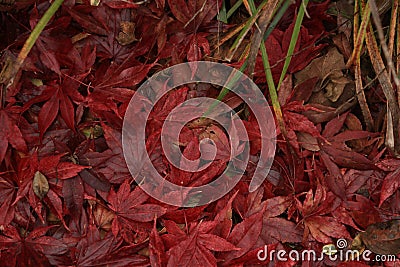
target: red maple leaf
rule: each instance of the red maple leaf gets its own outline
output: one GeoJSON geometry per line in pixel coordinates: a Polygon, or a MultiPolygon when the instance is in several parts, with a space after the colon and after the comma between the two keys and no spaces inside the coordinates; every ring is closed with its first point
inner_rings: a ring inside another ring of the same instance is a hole
{"type": "Polygon", "coordinates": [[[223,253],[220,258],[224,260],[227,264],[233,260],[241,257],[252,251],[255,248],[257,240],[261,233],[263,225],[262,217],[265,210],[266,205],[263,205],[260,211],[251,215],[251,216],[244,218],[243,221],[235,225],[228,237],[227,240],[241,250],[233,251],[229,253],[223,253]]]}
{"type": "Polygon", "coordinates": [[[338,238],[350,238],[350,235],[343,224],[335,218],[328,215],[338,208],[341,201],[330,192],[326,192],[325,188],[318,184],[315,194],[311,189],[307,193],[305,199],[302,204],[299,200],[298,203],[298,208],[303,216],[304,223],[313,237],[318,241],[325,244],[333,242],[332,241],[331,237],[338,238]]]}
{"type": "Polygon", "coordinates": [[[56,215],[64,222],[63,210],[61,197],[62,197],[60,180],[68,179],[73,177],[88,166],[77,165],[71,162],[61,162],[62,154],[44,157],[39,159],[36,152],[29,157],[21,159],[18,166],[17,178],[18,190],[14,204],[26,196],[30,205],[34,209],[41,220],[44,221],[43,214],[44,210],[41,209],[40,199],[35,193],[33,189],[33,181],[35,176],[38,172],[43,175],[49,184],[49,190],[44,193],[43,200],[56,215]]]}
{"type": "MultiPolygon", "coordinates": [[[[132,178],[126,165],[122,150],[122,136],[120,131],[105,124],[102,124],[102,128],[104,132],[104,136],[109,149],[105,150],[102,152],[91,152],[85,153],[80,156],[82,161],[93,166],[93,170],[98,174],[102,174],[105,179],[99,179],[101,180],[105,180],[110,183],[114,183],[119,184],[126,180],[132,178]]],[[[86,177],[90,179],[94,174],[86,173],[86,177]]],[[[102,183],[101,187],[103,190],[107,188],[106,184],[102,183]]]]}
{"type": "Polygon", "coordinates": [[[166,261],[165,248],[164,244],[162,240],[156,227],[156,226],[155,222],[149,238],[149,242],[150,260],[151,266],[160,267],[160,266],[164,266],[166,261]]]}
{"type": "Polygon", "coordinates": [[[69,78],[63,79],[62,85],[54,81],[43,87],[44,88],[40,95],[28,102],[24,106],[24,110],[29,109],[34,104],[41,102],[45,102],[40,110],[38,118],[39,129],[41,138],[54,121],[59,113],[60,112],[61,116],[66,124],[69,128],[75,130],[75,108],[73,103],[81,103],[84,98],[77,90],[79,84],[69,81],[69,78]]]}
{"type": "Polygon", "coordinates": [[[379,206],[381,206],[388,198],[396,193],[400,187],[400,168],[398,168],[398,169],[386,175],[382,184],[382,189],[381,189],[379,206]]]}
{"type": "Polygon", "coordinates": [[[0,259],[4,267],[5,266],[46,266],[57,265],[62,259],[68,251],[67,245],[60,240],[46,234],[52,227],[39,227],[29,232],[25,229],[18,229],[12,226],[7,226],[2,232],[0,236],[0,244],[2,248],[2,252],[0,255],[0,259]]]}
{"type": "Polygon", "coordinates": [[[343,176],[338,166],[352,168],[362,170],[376,170],[378,169],[371,159],[369,159],[363,155],[354,151],[346,145],[346,142],[352,140],[356,139],[369,138],[377,136],[376,134],[365,131],[356,131],[348,130],[340,133],[346,118],[349,113],[345,113],[327,123],[323,132],[322,135],[325,140],[319,140],[319,147],[321,148],[320,155],[322,161],[328,170],[329,174],[326,178],[326,182],[329,188],[338,196],[343,199],[346,199],[346,188],[343,176]]]}
{"type": "Polygon", "coordinates": [[[144,238],[146,239],[151,229],[151,221],[163,215],[166,211],[166,209],[156,204],[148,204],[144,203],[148,200],[149,196],[138,187],[136,187],[131,193],[129,182],[126,180],[119,188],[118,192],[115,192],[112,188],[108,196],[109,207],[114,213],[114,219],[112,223],[112,231],[115,237],[120,233],[126,241],[131,243],[136,242],[145,236],[144,238]]]}
{"type": "MultiPolygon", "coordinates": [[[[18,111],[17,107],[9,106],[4,109],[0,109],[0,125],[2,125],[0,129],[0,165],[3,160],[6,154],[8,147],[8,143],[15,149],[21,152],[27,152],[27,147],[26,143],[18,126],[18,120],[16,120],[15,112],[18,111]]],[[[19,119],[24,120],[23,117],[19,119]]]]}
{"type": "Polygon", "coordinates": [[[84,266],[109,265],[121,267],[126,266],[148,266],[149,262],[148,258],[137,253],[141,247],[139,246],[123,246],[123,241],[121,237],[116,237],[110,232],[103,237],[101,237],[100,233],[96,226],[90,224],[87,230],[87,234],[81,237],[78,242],[71,243],[71,261],[77,266],[84,266]]]}
{"type": "Polygon", "coordinates": [[[145,64],[135,61],[126,61],[126,64],[118,65],[105,60],[96,71],[93,86],[87,90],[87,94],[85,101],[86,106],[96,115],[116,124],[122,120],[125,111],[118,108],[119,103],[129,103],[130,100],[134,93],[135,92],[131,89],[136,87],[147,75],[149,71],[155,64],[145,64]]]}
{"type": "MultiPolygon", "coordinates": [[[[13,178],[11,174],[7,174],[3,173],[1,174],[0,175],[0,214],[3,214],[0,218],[0,227],[4,227],[9,225],[10,223],[14,218],[15,213],[15,209],[12,204],[14,201],[16,190],[13,180],[13,178]]],[[[15,181],[15,176],[14,179],[15,181]]]]}
{"type": "Polygon", "coordinates": [[[171,11],[177,20],[175,23],[171,23],[167,29],[167,33],[172,34],[165,46],[165,48],[160,55],[161,58],[172,57],[172,61],[175,63],[181,62],[185,58],[190,61],[200,60],[204,54],[210,54],[210,49],[208,40],[206,38],[209,34],[210,29],[213,23],[212,19],[218,14],[222,2],[211,0],[206,0],[202,2],[195,1],[169,0],[168,3],[171,9],[171,11]]]}
{"type": "Polygon", "coordinates": [[[167,262],[167,266],[217,266],[217,262],[215,256],[211,251],[216,251],[220,252],[225,251],[234,251],[239,249],[225,239],[211,233],[218,223],[213,221],[211,221],[190,224],[188,233],[183,232],[173,221],[164,221],[168,234],[162,236],[164,243],[168,249],[167,254],[168,261],[167,262]]]}

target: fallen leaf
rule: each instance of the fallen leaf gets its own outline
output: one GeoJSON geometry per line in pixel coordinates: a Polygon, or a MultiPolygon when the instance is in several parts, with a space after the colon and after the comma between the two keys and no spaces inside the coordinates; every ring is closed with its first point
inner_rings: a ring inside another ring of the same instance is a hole
{"type": "Polygon", "coordinates": [[[43,199],[47,194],[49,190],[49,184],[45,175],[44,175],[39,171],[37,171],[34,176],[34,178],[32,184],[34,193],[41,199],[43,199]]]}
{"type": "Polygon", "coordinates": [[[173,238],[175,245],[170,248],[167,253],[168,259],[167,266],[217,266],[217,262],[215,257],[211,251],[225,252],[238,250],[238,248],[224,238],[209,233],[216,227],[217,223],[208,221],[197,224],[198,223],[193,224],[188,234],[186,234],[179,229],[173,222],[167,222],[166,227],[169,234],[165,238],[173,238]]]}
{"type": "Polygon", "coordinates": [[[396,192],[400,186],[400,168],[396,169],[398,170],[393,171],[387,175],[384,179],[380,193],[380,199],[379,206],[381,206],[385,200],[386,200],[396,192]]]}
{"type": "Polygon", "coordinates": [[[112,233],[116,236],[121,233],[125,240],[131,244],[133,241],[129,233],[135,232],[140,234],[141,231],[150,230],[152,225],[147,224],[165,213],[166,209],[159,205],[145,203],[149,196],[137,186],[131,193],[129,182],[126,180],[119,188],[118,192],[111,190],[108,196],[109,207],[114,213],[114,219],[112,223],[112,233]]]}
{"type": "Polygon", "coordinates": [[[302,70],[296,73],[295,76],[297,83],[302,83],[302,82],[312,78],[317,77],[320,79],[325,79],[329,75],[334,72],[340,71],[346,68],[344,60],[343,55],[338,52],[336,48],[331,48],[325,55],[315,59],[306,67],[302,70]]]}
{"type": "Polygon", "coordinates": [[[328,244],[332,242],[331,237],[338,238],[350,238],[350,235],[346,229],[345,226],[338,222],[335,218],[324,216],[311,216],[305,220],[305,224],[309,229],[313,237],[318,241],[324,244],[328,244]]]}
{"type": "Polygon", "coordinates": [[[149,247],[150,253],[150,260],[151,266],[158,267],[159,267],[163,266],[166,261],[165,248],[159,232],[156,227],[155,222],[154,225],[150,235],[149,247]]]}
{"type": "Polygon", "coordinates": [[[400,253],[400,220],[392,220],[390,221],[382,222],[371,225],[367,227],[366,231],[360,234],[363,242],[369,250],[375,253],[385,255],[391,254],[396,255],[400,253]]]}
{"type": "Polygon", "coordinates": [[[302,226],[299,226],[295,223],[286,219],[277,217],[276,218],[272,218],[265,217],[263,220],[263,227],[262,231],[260,235],[260,239],[266,244],[273,244],[277,242],[286,243],[297,243],[302,242],[302,240],[304,229],[302,226]]]}
{"type": "Polygon", "coordinates": [[[296,79],[298,84],[313,78],[317,77],[321,80],[324,85],[325,92],[324,94],[326,98],[333,102],[336,102],[342,94],[345,86],[352,81],[341,72],[346,68],[345,64],[344,59],[342,54],[338,52],[336,48],[331,48],[325,55],[313,60],[309,65],[302,70],[295,74],[296,79]]]}
{"type": "Polygon", "coordinates": [[[22,134],[16,123],[7,111],[11,111],[6,109],[4,110],[0,110],[0,123],[3,127],[0,127],[0,164],[4,158],[7,151],[8,145],[9,144],[14,148],[22,152],[27,152],[27,146],[22,134]]]}
{"type": "Polygon", "coordinates": [[[121,21],[120,24],[121,31],[119,33],[117,37],[117,41],[122,45],[128,45],[132,43],[137,40],[135,36],[135,23],[128,21],[121,21]]]}

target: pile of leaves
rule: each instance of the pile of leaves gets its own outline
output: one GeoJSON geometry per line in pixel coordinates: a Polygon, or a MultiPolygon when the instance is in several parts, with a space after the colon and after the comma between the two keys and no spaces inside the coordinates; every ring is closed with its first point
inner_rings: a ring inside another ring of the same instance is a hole
{"type": "MultiPolygon", "coordinates": [[[[184,61],[210,60],[240,66],[239,58],[227,63],[224,52],[228,48],[217,43],[250,15],[242,6],[227,25],[217,19],[222,3],[216,0],[159,0],[137,3],[121,0],[87,1],[66,0],[40,36],[13,83],[6,91],[0,111],[0,261],[2,266],[249,266],[257,265],[286,266],[322,266],[340,264],[326,258],[321,262],[258,260],[257,254],[266,244],[269,250],[320,250],[342,237],[350,242],[371,224],[398,219],[400,214],[400,162],[385,148],[383,124],[386,105],[380,84],[373,84],[367,95],[372,111],[383,118],[374,131],[365,131],[358,106],[354,101],[354,83],[351,70],[345,70],[345,62],[349,57],[343,44],[350,45],[350,37],[338,30],[337,16],[329,15],[330,1],[310,3],[287,75],[278,93],[287,133],[285,138],[278,129],[276,156],[270,173],[261,187],[249,194],[249,185],[254,167],[251,163],[242,179],[229,194],[209,205],[191,208],[180,208],[167,205],[151,198],[136,185],[126,166],[122,152],[121,131],[123,120],[129,101],[142,82],[156,72],[184,61]]],[[[146,129],[148,151],[158,171],[174,183],[189,186],[198,186],[209,182],[222,173],[227,163],[226,152],[222,150],[207,171],[193,174],[182,171],[169,164],[162,152],[160,138],[163,121],[174,107],[190,98],[202,96],[215,97],[220,89],[215,86],[200,84],[178,88],[163,98],[154,109],[146,129]]],[[[0,6],[1,44],[2,65],[17,55],[30,32],[50,5],[48,1],[17,0],[0,6]]],[[[294,26],[294,22],[300,2],[292,4],[265,42],[275,80],[279,79],[294,26]]],[[[193,159],[199,157],[199,142],[204,138],[212,138],[220,149],[228,143],[226,133],[214,122],[192,124],[184,129],[183,155],[193,159]]],[[[363,244],[377,254],[384,245],[388,254],[399,254],[399,232],[371,229],[360,237],[363,244]]],[[[251,162],[257,162],[260,149],[260,139],[257,123],[252,113],[242,117],[251,138],[251,162]]],[[[254,79],[262,90],[268,95],[262,62],[260,55],[255,64],[254,79]]],[[[239,111],[246,109],[233,95],[225,101],[239,111]]],[[[343,266],[367,266],[374,263],[350,262],[339,263],[343,266]]],[[[226,1],[225,5],[232,4],[236,1],[226,1]]]]}

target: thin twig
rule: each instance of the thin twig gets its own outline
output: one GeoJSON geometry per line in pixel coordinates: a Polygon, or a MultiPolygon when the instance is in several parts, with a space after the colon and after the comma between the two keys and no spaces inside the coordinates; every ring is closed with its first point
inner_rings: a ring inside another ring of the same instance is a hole
{"type": "Polygon", "coordinates": [[[378,35],[382,49],[382,50],[387,62],[389,72],[392,74],[393,78],[394,81],[398,89],[399,87],[400,89],[400,81],[395,70],[392,58],[389,52],[385,39],[379,14],[375,1],[376,0],[371,0],[369,1],[372,17],[378,33],[378,35]]]}
{"type": "MultiPolygon", "coordinates": [[[[397,61],[396,70],[398,74],[400,71],[400,23],[398,23],[397,26],[397,30],[396,53],[396,63],[397,61]]],[[[399,1],[397,0],[395,0],[395,4],[397,1],[397,5],[399,5],[399,1]]],[[[400,101],[399,99],[399,103],[400,105],[400,101]]],[[[400,95],[399,93],[398,95],[400,95]]]]}
{"type": "Polygon", "coordinates": [[[257,9],[257,12],[250,17],[246,22],[244,27],[238,36],[229,50],[227,55],[226,58],[227,61],[231,61],[234,55],[248,33],[251,29],[252,27],[259,17],[261,13],[265,8],[269,6],[268,1],[264,0],[259,6],[257,9]]]}
{"type": "Polygon", "coordinates": [[[393,57],[395,39],[397,23],[398,19],[398,14],[399,0],[394,0],[391,15],[390,29],[389,36],[389,45],[388,47],[390,56],[393,57]]]}
{"type": "Polygon", "coordinates": [[[387,140],[388,143],[393,141],[393,146],[389,143],[388,144],[389,148],[393,151],[396,156],[400,154],[400,138],[399,134],[400,116],[400,109],[397,103],[396,99],[390,78],[389,74],[386,70],[383,60],[379,52],[379,49],[373,33],[372,26],[370,22],[366,34],[366,41],[367,47],[371,60],[374,69],[377,74],[382,73],[378,77],[380,83],[383,91],[387,100],[388,106],[388,114],[390,111],[390,115],[388,118],[391,116],[392,120],[391,122],[388,121],[388,125],[391,125],[392,127],[388,129],[388,133],[393,135],[393,140],[387,140]]]}
{"type": "MultiPolygon", "coordinates": [[[[373,128],[374,122],[368,106],[366,98],[364,93],[362,81],[360,57],[361,53],[361,47],[364,41],[360,34],[363,31],[365,31],[364,27],[368,24],[367,21],[362,21],[366,25],[361,25],[359,30],[359,16],[355,14],[354,19],[353,33],[354,43],[353,59],[355,60],[354,72],[355,78],[356,94],[359,105],[361,109],[362,115],[367,128],[370,132],[373,128]]],[[[355,4],[355,8],[354,13],[357,14],[361,10],[360,6],[356,0],[355,4]]],[[[368,17],[369,19],[369,14],[364,13],[362,17],[368,17]]]]}
{"type": "Polygon", "coordinates": [[[207,0],[205,0],[202,6],[192,17],[184,26],[185,29],[201,12],[203,12],[204,9],[207,2],[207,0]]]}
{"type": "Polygon", "coordinates": [[[368,104],[364,93],[362,81],[362,77],[360,61],[358,58],[357,61],[356,65],[354,69],[355,73],[355,81],[357,98],[359,105],[361,109],[362,115],[368,131],[372,131],[373,129],[374,122],[368,106],[368,104]]]}
{"type": "MultiPolygon", "coordinates": [[[[351,68],[349,67],[354,64],[354,62],[361,52],[363,41],[364,43],[365,33],[369,22],[370,16],[370,10],[369,5],[366,5],[366,6],[363,11],[362,15],[361,24],[358,29],[357,35],[355,35],[357,31],[354,31],[354,47],[353,52],[348,61],[346,65],[347,68],[351,68]]],[[[355,17],[355,21],[358,25],[358,18],[355,17]]],[[[356,8],[358,7],[356,3],[356,8]]]]}

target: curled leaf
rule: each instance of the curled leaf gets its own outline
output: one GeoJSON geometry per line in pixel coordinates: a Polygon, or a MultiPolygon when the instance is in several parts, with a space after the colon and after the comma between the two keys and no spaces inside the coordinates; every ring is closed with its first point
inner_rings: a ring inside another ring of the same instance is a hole
{"type": "Polygon", "coordinates": [[[122,45],[128,45],[132,43],[137,40],[135,36],[135,23],[128,21],[121,21],[120,24],[120,31],[117,37],[116,38],[118,42],[122,45]]]}

